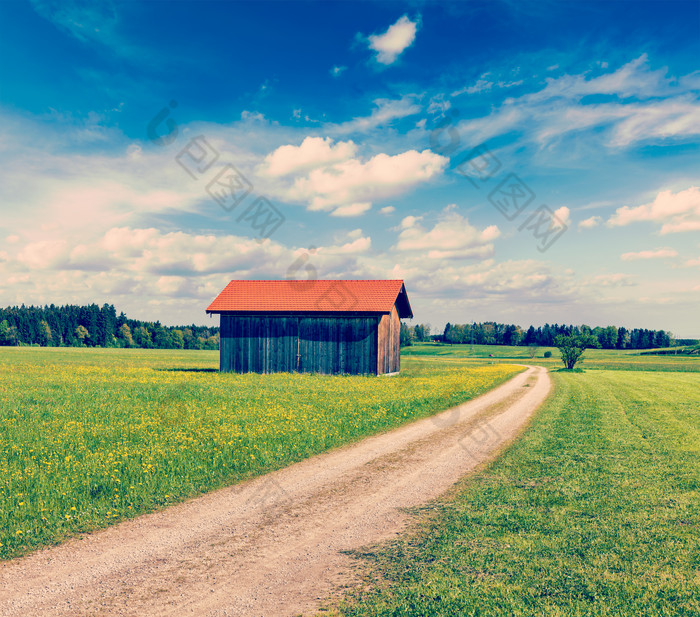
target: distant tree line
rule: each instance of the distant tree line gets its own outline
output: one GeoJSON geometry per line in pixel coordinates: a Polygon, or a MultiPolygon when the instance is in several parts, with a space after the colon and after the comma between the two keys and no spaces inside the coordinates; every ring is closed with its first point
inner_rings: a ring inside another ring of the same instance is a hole
{"type": "Polygon", "coordinates": [[[129,319],[123,312],[117,315],[114,305],[105,304],[101,307],[93,303],[87,306],[67,305],[58,307],[54,305],[41,307],[25,306],[0,309],[0,346],[32,345],[50,347],[106,347],[168,349],[219,349],[219,328],[198,326],[172,327],[162,325],[159,321],[151,322],[129,319]]]}
{"type": "Polygon", "coordinates": [[[676,339],[675,340],[675,345],[680,346],[689,346],[698,345],[699,342],[700,344],[700,340],[696,339],[682,339],[678,338],[676,339]]]}
{"type": "Polygon", "coordinates": [[[402,347],[411,345],[415,342],[422,342],[432,340],[435,338],[430,333],[431,328],[430,324],[418,324],[414,326],[410,326],[402,322],[401,321],[400,334],[400,346],[402,347]]]}
{"type": "Polygon", "coordinates": [[[526,331],[516,325],[493,322],[483,322],[470,324],[455,324],[447,323],[442,334],[430,334],[430,324],[419,324],[412,327],[402,323],[401,334],[401,346],[411,345],[415,341],[434,340],[452,344],[471,344],[540,346],[547,347],[555,346],[556,336],[585,336],[589,346],[610,349],[644,349],[668,347],[675,343],[671,334],[663,330],[635,329],[629,330],[623,327],[610,326],[592,328],[586,325],[580,325],[546,324],[540,327],[529,326],[526,331]]]}
{"type": "MultiPolygon", "coordinates": [[[[174,349],[219,349],[219,328],[199,326],[163,326],[159,321],[151,322],[129,319],[123,312],[117,315],[114,305],[105,304],[101,307],[93,304],[86,306],[75,305],[34,307],[10,307],[0,310],[0,346],[17,345],[107,347],[174,349]]],[[[696,344],[695,339],[681,339],[674,341],[670,333],[662,330],[634,329],[613,326],[597,327],[549,324],[536,328],[531,325],[526,331],[516,325],[493,322],[468,324],[446,324],[442,334],[431,334],[431,324],[417,324],[412,327],[402,322],[400,331],[401,347],[417,342],[435,340],[453,344],[487,344],[496,345],[555,346],[556,336],[591,336],[589,346],[607,349],[644,349],[668,347],[674,344],[696,344]]]]}

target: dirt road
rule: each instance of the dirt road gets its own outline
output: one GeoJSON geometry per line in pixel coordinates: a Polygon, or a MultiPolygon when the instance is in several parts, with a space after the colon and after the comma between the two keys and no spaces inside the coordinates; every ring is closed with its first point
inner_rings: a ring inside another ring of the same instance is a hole
{"type": "Polygon", "coordinates": [[[514,438],[552,387],[545,369],[531,367],[502,386],[474,400],[433,417],[299,463],[257,479],[219,491],[16,560],[0,565],[0,613],[3,617],[106,616],[287,616],[312,613],[319,603],[341,585],[354,583],[353,559],[342,552],[395,536],[404,528],[408,518],[400,509],[418,505],[437,497],[478,464],[493,457],[502,446],[514,438]]]}

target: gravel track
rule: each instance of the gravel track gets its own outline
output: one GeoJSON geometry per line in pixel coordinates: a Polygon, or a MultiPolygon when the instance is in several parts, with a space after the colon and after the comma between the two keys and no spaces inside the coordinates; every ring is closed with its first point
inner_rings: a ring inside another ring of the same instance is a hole
{"type": "Polygon", "coordinates": [[[303,461],[267,475],[102,530],[0,565],[0,613],[3,617],[174,616],[288,616],[313,613],[321,601],[358,581],[356,561],[345,553],[394,536],[404,530],[410,518],[403,509],[421,505],[439,496],[475,467],[491,459],[520,432],[552,387],[545,368],[529,367],[525,372],[478,398],[424,420],[303,461]]]}

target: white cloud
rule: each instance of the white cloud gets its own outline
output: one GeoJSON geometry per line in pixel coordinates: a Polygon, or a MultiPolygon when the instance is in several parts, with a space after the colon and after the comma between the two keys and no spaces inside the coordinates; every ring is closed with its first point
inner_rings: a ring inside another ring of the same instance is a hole
{"type": "Polygon", "coordinates": [[[685,98],[678,98],[644,105],[628,105],[625,109],[630,112],[615,128],[612,135],[611,144],[615,146],[625,146],[638,141],[649,140],[654,138],[665,139],[670,137],[696,135],[700,134],[700,107],[695,101],[685,98]]]}
{"type": "MultiPolygon", "coordinates": [[[[534,260],[510,260],[498,263],[488,258],[465,264],[459,260],[441,259],[426,259],[422,253],[411,257],[404,257],[401,262],[402,266],[396,269],[393,275],[405,279],[411,291],[420,294],[422,298],[435,298],[442,305],[456,302],[462,305],[483,305],[485,301],[494,302],[504,301],[508,304],[522,305],[523,301],[542,302],[544,297],[546,303],[573,296],[565,280],[555,275],[548,264],[534,260]]],[[[452,309],[462,308],[456,305],[452,309]]]]}
{"type": "MultiPolygon", "coordinates": [[[[202,181],[196,182],[176,163],[175,156],[187,143],[186,133],[200,135],[199,127],[180,126],[180,140],[168,148],[159,148],[132,142],[123,137],[111,139],[110,149],[100,145],[98,149],[79,147],[62,136],[71,133],[72,119],[65,131],[58,125],[47,125],[40,119],[3,112],[0,121],[5,129],[0,180],[3,208],[3,227],[14,234],[35,241],[59,237],[72,242],[76,238],[93,237],[111,227],[130,225],[143,225],[144,219],[177,213],[196,212],[203,206],[218,208],[206,192],[202,181]]],[[[241,143],[232,136],[237,129],[223,126],[219,131],[210,128],[206,131],[209,143],[218,149],[222,157],[232,159],[249,167],[250,153],[235,152],[234,157],[227,145],[228,130],[232,132],[230,143],[241,143]]]]}
{"type": "Polygon", "coordinates": [[[386,206],[382,208],[379,211],[380,214],[387,215],[392,213],[397,209],[393,206],[386,206]]]}
{"type": "MultiPolygon", "coordinates": [[[[318,251],[319,255],[357,255],[368,251],[371,247],[371,238],[365,236],[353,237],[356,235],[352,232],[347,235],[350,242],[335,246],[325,247],[321,247],[318,251]]],[[[354,230],[359,231],[361,235],[361,230],[354,230]]]]}
{"type": "MultiPolygon", "coordinates": [[[[137,306],[136,298],[156,300],[172,297],[204,310],[206,300],[212,300],[230,278],[282,278],[298,257],[299,250],[270,240],[264,243],[242,236],[164,232],[154,228],[117,227],[109,230],[94,240],[73,246],[63,240],[21,243],[8,252],[5,260],[0,260],[0,280],[13,288],[2,290],[8,302],[42,303],[107,301],[124,307],[137,306]]],[[[356,228],[337,241],[317,248],[313,253],[313,264],[317,272],[325,274],[330,268],[352,271],[357,258],[371,250],[371,239],[356,228]]]]}
{"type": "Polygon", "coordinates": [[[679,254],[676,250],[668,248],[660,248],[662,249],[639,251],[641,252],[628,252],[621,255],[621,259],[625,261],[655,259],[674,258],[679,254]]]}
{"type": "Polygon", "coordinates": [[[170,296],[175,296],[185,290],[188,282],[187,278],[179,276],[160,276],[155,283],[156,287],[163,295],[170,296]]]}
{"type": "Polygon", "coordinates": [[[596,275],[583,280],[582,283],[594,289],[601,287],[623,287],[635,285],[634,281],[628,274],[620,273],[614,273],[610,274],[606,274],[596,275]]]}
{"type": "Polygon", "coordinates": [[[507,104],[492,112],[487,116],[461,121],[456,128],[460,136],[464,135],[467,143],[482,143],[495,136],[515,130],[524,130],[532,120],[533,112],[527,107],[520,107],[515,104],[507,104]]]}
{"type": "Polygon", "coordinates": [[[600,216],[592,216],[578,223],[578,229],[590,229],[596,227],[600,224],[602,220],[600,216]]]}
{"type": "Polygon", "coordinates": [[[59,264],[65,260],[67,256],[68,246],[64,240],[45,240],[27,244],[17,255],[17,260],[25,266],[31,269],[40,269],[49,268],[59,264]]]}
{"type": "Polygon", "coordinates": [[[347,68],[346,66],[333,66],[330,71],[331,75],[335,77],[339,77],[347,68]]]}
{"type": "Polygon", "coordinates": [[[681,86],[691,90],[700,90],[700,70],[694,71],[694,72],[680,78],[679,82],[681,86]]]}
{"type": "Polygon", "coordinates": [[[414,226],[417,222],[424,217],[417,217],[410,215],[403,218],[400,223],[400,229],[407,229],[414,226]]]}
{"type": "Polygon", "coordinates": [[[241,115],[241,120],[245,122],[252,123],[257,123],[261,124],[267,121],[263,113],[255,111],[242,110],[241,115]]]}
{"type": "Polygon", "coordinates": [[[627,98],[632,96],[643,98],[660,96],[668,90],[670,80],[666,78],[667,69],[663,68],[655,71],[649,69],[647,53],[642,55],[624,65],[615,71],[591,78],[587,78],[586,74],[572,75],[566,75],[556,78],[546,78],[546,88],[536,93],[522,97],[529,102],[555,98],[579,99],[589,95],[615,95],[621,98],[627,98]]]}
{"type": "Polygon", "coordinates": [[[477,94],[477,93],[490,91],[494,85],[494,81],[488,78],[491,73],[487,72],[481,75],[473,85],[464,87],[451,93],[452,98],[465,94],[477,94]]]}
{"type": "Polygon", "coordinates": [[[696,104],[684,97],[677,97],[650,103],[634,103],[620,104],[616,103],[560,106],[562,105],[543,106],[549,109],[547,117],[536,117],[540,126],[535,133],[536,139],[542,146],[567,134],[601,126],[609,126],[607,143],[609,147],[627,147],[636,142],[693,136],[700,133],[700,109],[696,104]]]}
{"type": "MultiPolygon", "coordinates": [[[[692,79],[666,77],[667,68],[651,70],[645,54],[614,71],[609,71],[595,77],[584,74],[547,78],[545,87],[538,91],[515,98],[510,98],[486,116],[461,121],[458,128],[461,135],[476,143],[507,132],[518,131],[542,147],[561,141],[568,135],[599,127],[604,129],[590,134],[596,140],[603,138],[608,147],[625,148],[637,142],[661,141],[669,139],[686,139],[700,134],[700,108],[696,91],[691,87],[692,79]],[[599,103],[589,103],[583,99],[592,95],[604,96],[610,99],[599,103]]],[[[501,84],[482,76],[472,90],[486,90],[501,84]]],[[[469,89],[463,89],[452,94],[461,94],[469,89]]]]}
{"type": "Polygon", "coordinates": [[[442,173],[449,160],[428,150],[420,152],[411,150],[396,155],[378,154],[366,161],[354,158],[312,170],[306,177],[298,178],[287,192],[287,197],[297,201],[306,201],[310,210],[333,210],[338,207],[361,203],[370,204],[379,199],[395,196],[406,192],[421,183],[425,182],[442,173]]]}
{"type": "Polygon", "coordinates": [[[643,304],[662,305],[662,306],[674,304],[676,303],[676,300],[673,298],[656,295],[652,296],[644,296],[638,298],[639,303],[643,304]]]}
{"type": "MultiPolygon", "coordinates": [[[[491,72],[485,72],[479,77],[473,85],[464,87],[452,92],[449,96],[456,97],[465,94],[473,95],[483,92],[488,92],[495,88],[505,89],[517,86],[524,83],[523,79],[507,81],[506,79],[497,79],[492,76],[491,72]]],[[[511,76],[519,71],[519,67],[515,71],[510,72],[511,76]]]]}
{"type": "Polygon", "coordinates": [[[376,61],[382,64],[387,65],[393,64],[402,52],[406,49],[414,42],[419,24],[417,19],[414,23],[405,14],[395,23],[388,28],[383,34],[375,35],[370,35],[368,38],[369,48],[376,52],[376,61]]]}
{"type": "Polygon", "coordinates": [[[671,190],[667,190],[659,192],[653,202],[635,207],[624,206],[616,210],[614,215],[606,222],[610,226],[624,226],[634,222],[647,221],[662,223],[660,234],[664,234],[700,230],[700,187],[694,186],[674,194],[671,190]]]}
{"type": "Polygon", "coordinates": [[[351,141],[333,143],[332,138],[306,137],[299,146],[289,145],[281,146],[265,157],[262,173],[272,176],[282,176],[297,172],[305,172],[317,167],[325,166],[333,163],[346,160],[354,156],[357,151],[357,146],[351,141]]]}
{"type": "Polygon", "coordinates": [[[26,234],[38,235],[40,231],[77,234],[83,231],[90,233],[95,229],[100,230],[111,225],[123,224],[145,215],[181,211],[192,211],[198,201],[202,200],[206,194],[198,187],[171,161],[161,161],[158,156],[151,156],[141,161],[133,160],[131,156],[70,156],[60,157],[39,155],[33,163],[42,158],[45,167],[56,171],[36,176],[30,169],[18,171],[16,178],[32,179],[21,192],[15,193],[22,207],[12,208],[12,197],[6,201],[7,211],[4,215],[5,223],[26,234]],[[41,227],[27,224],[31,219],[43,221],[41,227]]]}
{"type": "Polygon", "coordinates": [[[359,203],[354,203],[338,207],[331,212],[331,216],[340,217],[349,217],[358,216],[368,211],[373,205],[369,202],[361,202],[359,203]]]}
{"type": "Polygon", "coordinates": [[[439,94],[430,100],[427,108],[427,114],[434,114],[438,113],[443,116],[451,107],[452,105],[450,101],[445,99],[443,95],[439,94]]]}
{"type": "Polygon", "coordinates": [[[374,100],[374,108],[369,116],[361,116],[340,124],[327,124],[324,128],[328,134],[342,135],[359,132],[364,133],[381,126],[389,125],[392,121],[420,113],[421,107],[416,102],[416,97],[412,95],[406,95],[398,99],[386,99],[382,98],[374,100]]]}
{"type": "Polygon", "coordinates": [[[401,222],[401,231],[395,248],[399,251],[410,251],[426,255],[430,259],[475,258],[484,258],[493,255],[493,240],[500,236],[499,228],[493,225],[481,230],[471,225],[466,217],[463,217],[453,209],[448,207],[441,213],[439,221],[429,231],[420,224],[417,218],[412,216],[406,217],[401,222]]]}
{"type": "Polygon", "coordinates": [[[567,206],[563,206],[554,211],[554,219],[558,222],[564,225],[568,226],[571,224],[570,215],[570,210],[567,206]]]}
{"type": "MultiPolygon", "coordinates": [[[[467,94],[474,94],[482,92],[492,90],[494,83],[482,77],[477,80],[473,85],[465,88],[463,92],[467,94]]],[[[461,94],[462,90],[457,93],[461,94]]]]}

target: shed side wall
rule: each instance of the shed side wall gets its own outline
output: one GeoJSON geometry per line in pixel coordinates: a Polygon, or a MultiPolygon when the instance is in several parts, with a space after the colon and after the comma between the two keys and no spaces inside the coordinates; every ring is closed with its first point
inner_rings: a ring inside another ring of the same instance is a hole
{"type": "Polygon", "coordinates": [[[390,314],[383,315],[380,321],[378,331],[378,350],[377,373],[381,374],[399,372],[400,368],[400,318],[396,306],[394,306],[390,314]]]}
{"type": "Polygon", "coordinates": [[[390,317],[389,352],[389,363],[388,372],[392,373],[400,371],[400,332],[401,322],[397,308],[394,305],[390,317]]]}
{"type": "Polygon", "coordinates": [[[390,334],[390,314],[386,314],[381,316],[378,329],[378,348],[377,371],[378,374],[383,374],[388,372],[389,364],[389,347],[388,343],[390,334]]]}

